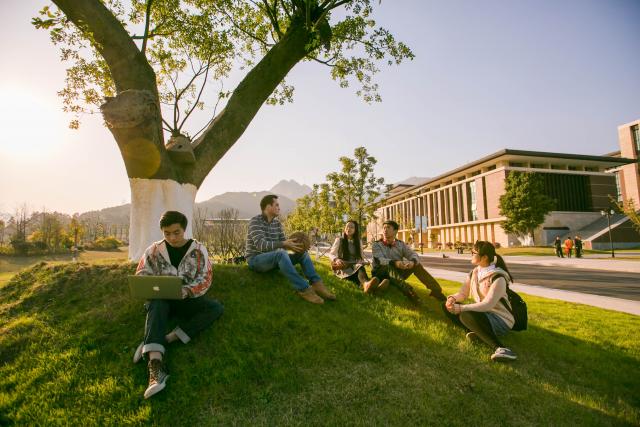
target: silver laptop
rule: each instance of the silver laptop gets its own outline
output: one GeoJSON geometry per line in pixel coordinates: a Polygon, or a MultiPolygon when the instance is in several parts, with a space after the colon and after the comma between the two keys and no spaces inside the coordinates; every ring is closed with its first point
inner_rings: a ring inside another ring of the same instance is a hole
{"type": "Polygon", "coordinates": [[[181,277],[175,276],[155,276],[131,275],[128,278],[130,294],[133,298],[148,299],[182,299],[182,290],[183,282],[181,277]]]}

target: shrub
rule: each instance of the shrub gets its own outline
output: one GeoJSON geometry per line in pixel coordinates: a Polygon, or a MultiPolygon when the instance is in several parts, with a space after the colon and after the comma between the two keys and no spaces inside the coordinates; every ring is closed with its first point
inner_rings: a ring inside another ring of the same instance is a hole
{"type": "Polygon", "coordinates": [[[112,251],[116,251],[120,246],[124,246],[122,242],[113,236],[106,237],[102,237],[97,239],[93,242],[87,245],[86,248],[88,250],[97,250],[112,251]]]}

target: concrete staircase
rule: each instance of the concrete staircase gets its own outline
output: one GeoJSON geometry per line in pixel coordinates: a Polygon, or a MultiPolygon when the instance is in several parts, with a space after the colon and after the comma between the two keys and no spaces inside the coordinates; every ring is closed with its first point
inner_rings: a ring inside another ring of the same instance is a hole
{"type": "MultiPolygon", "coordinates": [[[[568,237],[572,238],[579,234],[584,242],[590,241],[608,232],[608,227],[607,216],[602,217],[579,230],[566,235],[561,236],[562,241],[568,237]]],[[[612,230],[625,222],[630,218],[623,214],[615,214],[610,217],[611,228],[612,230]]]]}

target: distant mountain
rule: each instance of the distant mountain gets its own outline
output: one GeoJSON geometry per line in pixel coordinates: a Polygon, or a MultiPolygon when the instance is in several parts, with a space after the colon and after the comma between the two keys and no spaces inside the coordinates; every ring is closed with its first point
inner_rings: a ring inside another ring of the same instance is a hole
{"type": "Polygon", "coordinates": [[[290,199],[294,201],[306,195],[312,191],[310,187],[306,185],[297,183],[295,180],[282,180],[268,191],[280,195],[285,196],[290,199]]]}
{"type": "Polygon", "coordinates": [[[80,215],[80,220],[96,223],[98,222],[110,224],[125,224],[129,223],[130,211],[131,204],[125,204],[119,206],[111,207],[100,210],[86,212],[80,215]]]}
{"type": "Polygon", "coordinates": [[[286,196],[274,191],[261,191],[259,192],[228,192],[214,197],[208,200],[196,204],[196,209],[206,210],[206,216],[210,218],[218,216],[219,212],[223,209],[234,208],[239,210],[238,218],[250,218],[260,213],[260,201],[263,196],[270,194],[277,194],[281,210],[281,215],[285,216],[294,209],[296,203],[286,196]]]}
{"type": "MultiPolygon", "coordinates": [[[[285,216],[295,208],[296,199],[309,193],[312,189],[305,185],[298,184],[295,180],[282,180],[268,191],[248,192],[229,192],[215,196],[203,202],[196,203],[196,208],[205,211],[208,218],[217,216],[221,210],[232,208],[238,209],[240,218],[251,218],[260,212],[259,202],[261,198],[268,194],[278,194],[281,210],[281,215],[285,216]]],[[[125,224],[129,222],[131,204],[122,205],[84,213],[79,216],[81,220],[92,222],[99,222],[111,224],[125,224]]]]}

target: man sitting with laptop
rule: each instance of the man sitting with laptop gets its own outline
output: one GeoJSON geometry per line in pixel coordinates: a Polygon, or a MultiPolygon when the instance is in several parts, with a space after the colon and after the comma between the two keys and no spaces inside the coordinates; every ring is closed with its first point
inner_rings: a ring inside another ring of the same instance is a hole
{"type": "MultiPolygon", "coordinates": [[[[160,219],[160,227],[164,235],[164,240],[154,243],[147,248],[137,267],[136,276],[162,276],[149,289],[148,301],[145,305],[147,312],[144,340],[135,351],[133,362],[137,363],[146,355],[148,361],[149,383],[143,397],[148,398],[164,389],[168,376],[163,360],[166,344],[179,340],[186,344],[198,333],[210,326],[223,312],[223,306],[218,301],[203,297],[210,287],[212,280],[212,268],[205,246],[193,239],[185,239],[184,235],[188,220],[182,213],[175,211],[166,211],[160,219]],[[176,291],[176,295],[171,295],[170,282],[169,289],[162,289],[167,276],[179,278],[182,282],[176,291]],[[170,316],[177,316],[180,324],[168,334],[166,329],[170,316]]],[[[131,280],[132,291],[135,295],[136,281],[131,280]]]]}

